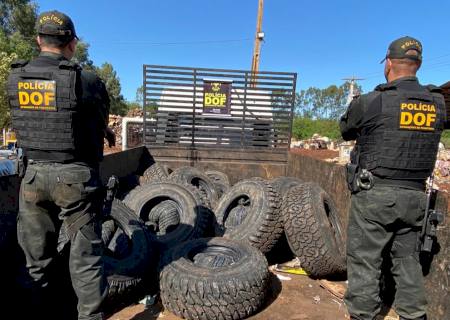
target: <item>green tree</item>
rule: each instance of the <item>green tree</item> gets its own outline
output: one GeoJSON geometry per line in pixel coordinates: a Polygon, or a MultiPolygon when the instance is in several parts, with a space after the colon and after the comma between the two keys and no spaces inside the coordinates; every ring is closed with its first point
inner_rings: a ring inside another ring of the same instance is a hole
{"type": "Polygon", "coordinates": [[[101,67],[96,69],[96,72],[100,78],[104,81],[107,89],[110,100],[110,113],[123,116],[127,114],[128,106],[121,93],[121,89],[120,80],[117,76],[117,74],[113,67],[110,63],[104,63],[101,67]]]}
{"type": "Polygon", "coordinates": [[[19,59],[24,59],[29,60],[38,53],[35,38],[35,22],[37,15],[37,5],[29,0],[2,0],[0,3],[0,128],[9,125],[10,119],[6,88],[6,83],[8,75],[10,71],[10,65],[12,61],[19,59]]]}
{"type": "Polygon", "coordinates": [[[3,0],[0,3],[0,27],[8,36],[13,34],[18,33],[28,40],[34,41],[35,33],[35,23],[37,16],[37,6],[35,3],[28,0],[3,0]]]}
{"type": "Polygon", "coordinates": [[[334,120],[324,119],[314,119],[303,117],[296,116],[293,121],[292,132],[293,137],[301,140],[310,138],[316,133],[322,136],[328,137],[331,139],[340,139],[341,137],[339,128],[338,121],[334,120]]]}
{"type": "MultiPolygon", "coordinates": [[[[297,115],[308,118],[321,119],[333,119],[337,120],[345,111],[347,107],[347,101],[350,88],[350,82],[346,82],[340,86],[332,85],[324,89],[322,89],[311,87],[306,90],[302,90],[296,94],[295,110],[297,115]]],[[[361,87],[358,85],[354,86],[357,91],[361,92],[361,87]]]]}
{"type": "Polygon", "coordinates": [[[83,69],[87,71],[96,72],[96,68],[94,65],[93,61],[89,58],[89,54],[88,50],[90,46],[90,45],[82,40],[78,41],[74,57],[72,59],[75,63],[79,64],[83,69]]]}
{"type": "Polygon", "coordinates": [[[13,53],[9,54],[5,52],[0,51],[0,128],[8,127],[10,124],[10,115],[9,111],[8,100],[6,92],[7,88],[7,79],[10,69],[10,65],[13,61],[17,59],[17,54],[13,53]]]}
{"type": "Polygon", "coordinates": [[[144,89],[143,85],[139,87],[138,87],[136,91],[135,102],[143,106],[144,96],[144,89]]]}

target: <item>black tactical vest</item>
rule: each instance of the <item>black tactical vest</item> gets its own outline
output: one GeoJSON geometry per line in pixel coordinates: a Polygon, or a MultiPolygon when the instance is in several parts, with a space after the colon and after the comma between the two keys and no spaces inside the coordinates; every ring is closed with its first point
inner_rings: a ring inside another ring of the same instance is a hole
{"type": "Polygon", "coordinates": [[[46,160],[58,162],[69,162],[77,159],[77,151],[75,145],[76,133],[79,119],[76,90],[76,84],[80,69],[77,65],[68,61],[61,61],[59,66],[49,66],[41,67],[30,65],[24,61],[12,63],[12,69],[8,81],[8,94],[12,116],[12,126],[17,135],[18,146],[23,148],[27,157],[36,160],[46,160]]]}
{"type": "Polygon", "coordinates": [[[432,86],[421,86],[421,90],[409,91],[388,84],[378,86],[375,90],[380,91],[382,108],[374,130],[368,135],[362,135],[357,140],[357,145],[360,166],[367,169],[377,176],[394,179],[400,179],[423,180],[430,176],[434,167],[441,134],[443,130],[446,115],[444,101],[439,88],[432,86]],[[385,176],[386,170],[382,169],[393,169],[396,176],[385,176]]]}

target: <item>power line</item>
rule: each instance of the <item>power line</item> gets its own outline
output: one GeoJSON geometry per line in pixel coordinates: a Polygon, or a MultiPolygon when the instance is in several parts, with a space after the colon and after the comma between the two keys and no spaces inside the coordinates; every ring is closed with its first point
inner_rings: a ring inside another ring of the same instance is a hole
{"type": "Polygon", "coordinates": [[[169,42],[154,42],[138,40],[136,41],[98,41],[94,40],[87,43],[95,43],[96,45],[101,44],[122,44],[127,45],[138,44],[154,46],[175,45],[181,45],[202,44],[225,43],[241,42],[253,40],[250,38],[244,38],[240,39],[236,39],[218,40],[205,40],[191,41],[169,42]]]}
{"type": "MultiPolygon", "coordinates": [[[[431,69],[429,68],[432,67],[436,66],[445,65],[446,66],[450,61],[448,60],[443,60],[445,61],[434,62],[433,64],[427,65],[423,68],[422,66],[421,70],[424,71],[431,69]]],[[[379,71],[375,72],[372,72],[365,75],[365,79],[370,79],[383,75],[383,72],[379,71]]],[[[444,54],[439,56],[428,59],[426,59],[427,62],[437,60],[446,57],[450,56],[450,53],[446,54],[444,54]]],[[[436,69],[437,68],[430,68],[432,69],[436,69]]]]}

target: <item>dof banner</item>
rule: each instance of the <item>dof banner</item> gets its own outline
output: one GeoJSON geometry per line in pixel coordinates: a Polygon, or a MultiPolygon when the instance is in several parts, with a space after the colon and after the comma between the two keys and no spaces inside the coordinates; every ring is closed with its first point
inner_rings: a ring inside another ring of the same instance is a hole
{"type": "Polygon", "coordinates": [[[203,93],[203,113],[212,114],[230,114],[231,106],[231,82],[227,82],[210,80],[204,80],[203,93]]]}

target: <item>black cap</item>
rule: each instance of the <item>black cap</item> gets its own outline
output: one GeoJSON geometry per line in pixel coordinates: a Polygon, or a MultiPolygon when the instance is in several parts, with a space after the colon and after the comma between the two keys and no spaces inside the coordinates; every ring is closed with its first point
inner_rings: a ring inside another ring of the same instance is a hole
{"type": "Polygon", "coordinates": [[[417,61],[422,61],[422,44],[418,40],[408,36],[404,36],[394,41],[390,44],[385,58],[380,62],[383,63],[387,58],[392,59],[409,59],[417,61]],[[406,51],[414,50],[419,54],[415,55],[408,55],[406,51]]]}
{"type": "Polygon", "coordinates": [[[41,13],[37,19],[36,28],[38,34],[46,35],[59,36],[65,36],[72,39],[75,38],[79,39],[76,34],[74,25],[71,19],[67,15],[55,10],[41,13]]]}

